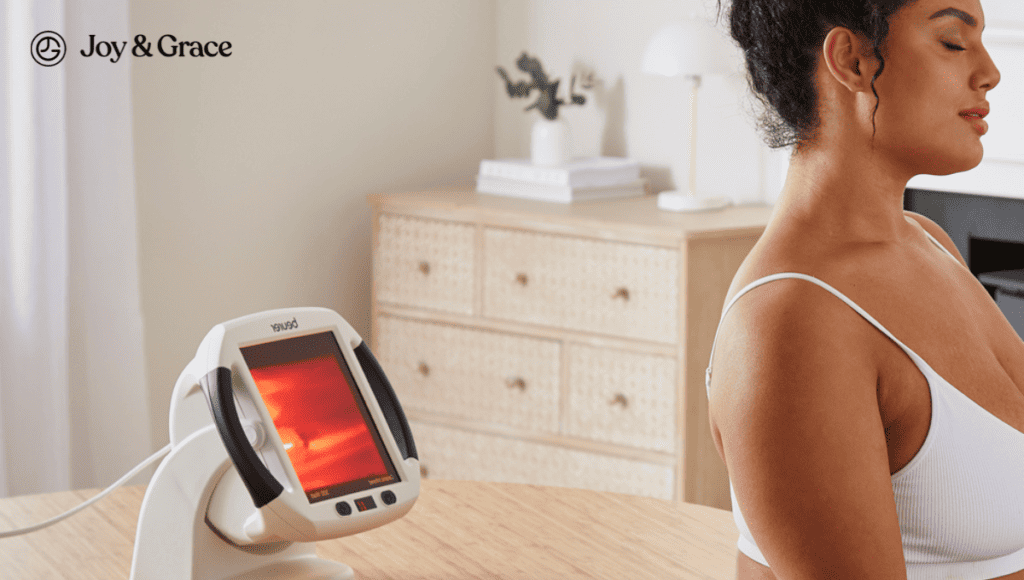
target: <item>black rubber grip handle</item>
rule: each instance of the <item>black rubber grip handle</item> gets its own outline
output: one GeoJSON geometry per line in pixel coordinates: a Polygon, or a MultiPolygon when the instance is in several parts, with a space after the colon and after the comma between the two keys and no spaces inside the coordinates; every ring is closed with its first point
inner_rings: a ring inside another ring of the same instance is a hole
{"type": "Polygon", "coordinates": [[[354,350],[364,374],[387,421],[393,436],[404,458],[418,458],[417,452],[410,427],[401,406],[391,385],[378,362],[364,341],[354,350]]]}
{"type": "Polygon", "coordinates": [[[199,380],[206,393],[214,420],[227,451],[250,494],[256,507],[260,508],[277,498],[283,492],[283,487],[259,459],[244,432],[234,402],[231,372],[229,368],[219,367],[199,380]]]}

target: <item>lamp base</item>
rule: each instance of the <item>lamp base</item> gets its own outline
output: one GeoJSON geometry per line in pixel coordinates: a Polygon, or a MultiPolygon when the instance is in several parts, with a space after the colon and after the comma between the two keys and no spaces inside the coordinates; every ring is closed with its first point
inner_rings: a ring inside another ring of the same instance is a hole
{"type": "Polygon", "coordinates": [[[692,212],[716,210],[725,208],[733,204],[732,200],[727,197],[701,198],[690,195],[684,192],[676,191],[664,191],[658,194],[658,199],[657,204],[659,209],[680,212],[692,212]]]}

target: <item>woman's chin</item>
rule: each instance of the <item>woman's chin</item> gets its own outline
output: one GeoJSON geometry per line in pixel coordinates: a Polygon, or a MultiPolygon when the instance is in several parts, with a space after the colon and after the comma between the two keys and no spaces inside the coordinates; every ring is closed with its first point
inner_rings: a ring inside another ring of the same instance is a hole
{"type": "Polygon", "coordinates": [[[916,161],[917,168],[916,174],[943,176],[965,172],[974,169],[980,165],[984,156],[984,149],[982,143],[978,142],[971,146],[963,147],[956,151],[936,151],[922,152],[910,158],[916,161]]]}
{"type": "Polygon", "coordinates": [[[951,160],[948,167],[941,173],[936,173],[936,175],[949,175],[966,172],[977,168],[982,162],[984,155],[983,147],[979,146],[978,151],[975,155],[965,156],[961,156],[951,160]]]}

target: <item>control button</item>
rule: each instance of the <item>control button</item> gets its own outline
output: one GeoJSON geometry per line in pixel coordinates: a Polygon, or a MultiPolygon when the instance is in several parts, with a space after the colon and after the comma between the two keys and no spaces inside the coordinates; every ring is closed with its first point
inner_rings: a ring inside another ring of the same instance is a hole
{"type": "Polygon", "coordinates": [[[360,512],[366,511],[377,507],[375,502],[372,496],[366,496],[368,497],[361,498],[354,500],[357,507],[360,512]]]}
{"type": "Polygon", "coordinates": [[[381,498],[384,503],[388,505],[392,505],[396,503],[397,499],[394,493],[390,490],[386,490],[381,493],[381,498]]]}
{"type": "Polygon", "coordinates": [[[342,501],[336,504],[336,509],[340,515],[345,516],[349,516],[352,512],[352,508],[346,501],[342,501]]]}

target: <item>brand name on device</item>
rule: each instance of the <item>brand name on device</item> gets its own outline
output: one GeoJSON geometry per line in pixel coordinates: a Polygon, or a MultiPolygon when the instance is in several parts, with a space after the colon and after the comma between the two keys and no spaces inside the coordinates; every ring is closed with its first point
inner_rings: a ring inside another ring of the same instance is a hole
{"type": "Polygon", "coordinates": [[[274,332],[280,332],[286,330],[290,330],[297,329],[298,325],[297,320],[293,317],[292,321],[287,321],[282,323],[278,323],[270,324],[274,332]]]}

